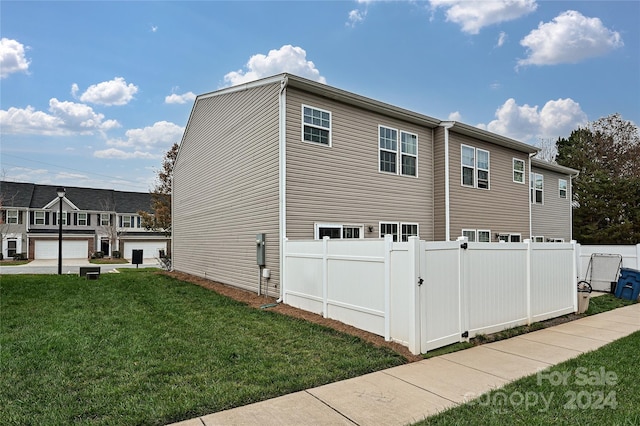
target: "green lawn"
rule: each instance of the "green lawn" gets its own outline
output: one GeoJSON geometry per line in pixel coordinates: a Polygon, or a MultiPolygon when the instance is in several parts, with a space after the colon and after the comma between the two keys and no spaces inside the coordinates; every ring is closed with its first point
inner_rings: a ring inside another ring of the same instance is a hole
{"type": "Polygon", "coordinates": [[[502,388],[493,391],[463,405],[451,409],[416,424],[420,426],[435,425],[634,425],[640,424],[640,375],[638,371],[640,364],[640,331],[601,348],[514,382],[502,388]]]}
{"type": "Polygon", "coordinates": [[[103,274],[95,281],[69,275],[5,275],[0,277],[0,413],[2,424],[27,425],[107,424],[111,425],[164,424],[259,401],[401,364],[406,360],[390,350],[373,347],[356,338],[269,311],[253,309],[208,290],[146,270],[124,270],[119,274],[103,274]]]}

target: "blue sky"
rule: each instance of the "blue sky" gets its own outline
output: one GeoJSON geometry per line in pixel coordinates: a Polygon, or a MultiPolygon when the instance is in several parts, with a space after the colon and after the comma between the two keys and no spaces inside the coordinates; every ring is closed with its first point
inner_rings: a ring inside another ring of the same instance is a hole
{"type": "Polygon", "coordinates": [[[206,1],[192,2],[42,1],[0,1],[0,115],[2,179],[18,181],[148,192],[169,146],[180,140],[196,95],[286,71],[443,120],[453,119],[533,144],[569,135],[570,131],[591,121],[616,112],[635,123],[640,123],[640,1],[546,1],[524,0],[478,1],[439,0],[423,1],[228,2],[206,1]]]}

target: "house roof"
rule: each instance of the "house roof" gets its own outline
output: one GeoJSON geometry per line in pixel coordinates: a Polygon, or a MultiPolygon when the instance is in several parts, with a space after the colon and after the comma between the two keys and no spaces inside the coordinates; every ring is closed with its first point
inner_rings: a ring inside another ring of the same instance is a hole
{"type": "Polygon", "coordinates": [[[288,73],[283,73],[277,75],[199,95],[194,103],[192,114],[199,99],[242,91],[270,84],[280,83],[283,88],[288,86],[311,93],[395,118],[430,128],[434,128],[440,126],[449,128],[453,131],[501,146],[532,154],[540,151],[537,147],[469,125],[460,122],[450,121],[445,121],[392,105],[343,90],[321,83],[310,80],[288,73]]]}
{"type": "MultiPolygon", "coordinates": [[[[134,213],[141,210],[146,211],[151,211],[151,194],[147,193],[118,191],[114,190],[77,187],[66,187],[65,198],[80,210],[85,211],[114,211],[118,213],[134,213]]],[[[0,181],[0,188],[3,201],[2,206],[41,209],[58,198],[57,191],[58,186],[0,181]]]]}
{"type": "Polygon", "coordinates": [[[579,171],[568,167],[563,166],[543,160],[532,158],[531,163],[532,167],[536,167],[563,174],[575,176],[579,175],[579,171]]]}

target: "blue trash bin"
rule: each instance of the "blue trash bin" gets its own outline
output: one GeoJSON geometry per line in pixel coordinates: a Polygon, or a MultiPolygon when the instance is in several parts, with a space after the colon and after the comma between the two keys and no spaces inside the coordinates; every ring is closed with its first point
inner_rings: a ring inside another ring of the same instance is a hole
{"type": "Polygon", "coordinates": [[[636,270],[631,268],[621,268],[620,275],[616,286],[615,295],[616,297],[631,300],[637,300],[640,295],[640,270],[636,270]]]}

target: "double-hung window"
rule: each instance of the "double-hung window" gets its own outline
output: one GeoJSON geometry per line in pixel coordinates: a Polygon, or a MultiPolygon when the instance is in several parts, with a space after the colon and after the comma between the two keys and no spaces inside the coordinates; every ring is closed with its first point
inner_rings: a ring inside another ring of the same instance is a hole
{"type": "Polygon", "coordinates": [[[513,182],[525,184],[525,161],[520,159],[513,158],[513,182]]]}
{"type": "Polygon", "coordinates": [[[543,186],[544,188],[543,179],[543,175],[536,173],[531,173],[530,178],[531,200],[531,204],[543,204],[543,186]]]}
{"type": "Polygon", "coordinates": [[[567,198],[568,184],[566,179],[559,179],[558,184],[559,182],[559,197],[565,199],[567,198]]]}
{"type": "Polygon", "coordinates": [[[6,213],[6,223],[9,224],[18,224],[19,220],[18,215],[19,215],[18,210],[7,210],[6,213]]]}
{"type": "Polygon", "coordinates": [[[418,236],[418,224],[410,223],[402,223],[401,226],[401,241],[406,242],[410,236],[418,236]]]}
{"type": "Polygon", "coordinates": [[[302,106],[303,118],[303,141],[311,142],[331,146],[331,112],[304,105],[302,106]]]}
{"type": "Polygon", "coordinates": [[[379,126],[379,171],[408,176],[417,176],[418,135],[383,126],[379,126]]]}
{"type": "Polygon", "coordinates": [[[135,225],[135,219],[133,216],[127,215],[123,215],[125,216],[121,216],[121,227],[126,228],[133,228],[135,225]]]}
{"type": "Polygon", "coordinates": [[[45,225],[45,212],[43,211],[35,211],[34,214],[34,224],[37,225],[45,225]]]}
{"type": "Polygon", "coordinates": [[[77,216],[77,225],[82,226],[87,226],[87,213],[78,213],[77,216]]]}
{"type": "Polygon", "coordinates": [[[462,185],[483,189],[489,189],[490,165],[490,155],[489,151],[465,145],[461,145],[461,173],[462,185]]]}
{"type": "Polygon", "coordinates": [[[103,226],[109,226],[110,224],[110,215],[107,213],[101,213],[100,216],[100,225],[103,226]]]}
{"type": "Polygon", "coordinates": [[[398,135],[398,130],[380,126],[379,129],[379,141],[380,171],[397,174],[397,157],[398,135]]]}
{"type": "MultiPolygon", "coordinates": [[[[62,212],[62,225],[65,226],[67,225],[67,219],[68,213],[66,212],[62,212]]],[[[59,225],[60,223],[60,214],[56,212],[56,225],[59,225]]]]}

